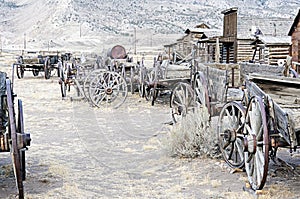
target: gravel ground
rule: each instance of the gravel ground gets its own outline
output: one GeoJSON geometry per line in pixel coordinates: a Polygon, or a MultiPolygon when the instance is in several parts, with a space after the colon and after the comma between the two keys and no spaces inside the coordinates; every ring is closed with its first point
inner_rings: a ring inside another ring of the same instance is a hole
{"type": "MultiPolygon", "coordinates": [[[[271,165],[270,172],[263,194],[258,196],[250,191],[245,189],[247,178],[244,172],[233,173],[222,160],[202,157],[191,159],[170,157],[166,152],[165,144],[168,140],[170,125],[166,124],[171,120],[168,106],[164,104],[158,104],[154,106],[135,95],[129,95],[126,101],[119,109],[101,108],[93,108],[87,102],[81,101],[62,100],[57,76],[46,81],[42,76],[34,77],[30,72],[26,73],[24,79],[15,79],[14,90],[23,101],[26,132],[31,132],[32,142],[27,153],[27,178],[24,184],[26,198],[181,198],[300,198],[299,176],[292,174],[286,170],[271,165]]],[[[0,198],[15,198],[16,192],[14,179],[9,154],[2,153],[0,165],[0,198]]],[[[299,157],[295,156],[287,156],[288,160],[296,166],[296,171],[299,172],[299,157]]],[[[73,95],[72,90],[69,95],[73,95]]]]}

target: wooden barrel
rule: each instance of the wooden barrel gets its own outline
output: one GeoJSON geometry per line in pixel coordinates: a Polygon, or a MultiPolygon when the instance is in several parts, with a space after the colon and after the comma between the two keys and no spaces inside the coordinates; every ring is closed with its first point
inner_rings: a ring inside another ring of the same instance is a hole
{"type": "Polygon", "coordinates": [[[126,51],[124,47],[120,45],[117,45],[115,46],[109,51],[108,56],[113,59],[126,59],[127,57],[126,51]]]}

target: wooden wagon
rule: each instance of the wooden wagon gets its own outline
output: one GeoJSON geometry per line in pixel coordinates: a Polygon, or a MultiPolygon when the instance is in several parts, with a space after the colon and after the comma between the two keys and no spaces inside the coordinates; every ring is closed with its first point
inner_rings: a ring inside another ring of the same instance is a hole
{"type": "Polygon", "coordinates": [[[19,198],[22,199],[24,198],[23,180],[24,181],[26,176],[25,161],[25,152],[30,144],[31,139],[29,133],[25,133],[22,100],[18,99],[17,104],[17,108],[15,108],[15,103],[14,103],[16,96],[13,92],[12,82],[7,77],[6,73],[0,71],[0,97],[1,95],[0,104],[0,152],[10,152],[12,158],[13,168],[15,175],[19,198]]]}
{"type": "Polygon", "coordinates": [[[225,160],[231,168],[245,168],[251,188],[258,191],[264,187],[268,172],[269,158],[275,159],[278,147],[286,147],[293,151],[299,147],[300,137],[300,116],[299,112],[300,108],[299,98],[300,94],[300,79],[282,76],[283,67],[270,66],[266,65],[257,65],[245,63],[238,64],[212,64],[208,65],[198,64],[196,76],[200,77],[194,81],[195,94],[198,105],[205,106],[211,116],[215,115],[218,116],[218,138],[220,149],[225,160]]]}
{"type": "Polygon", "coordinates": [[[20,79],[24,77],[25,70],[26,71],[31,71],[33,75],[34,76],[38,76],[40,72],[44,72],[44,75],[45,79],[49,79],[51,76],[52,71],[57,70],[58,66],[57,65],[60,58],[60,53],[58,52],[40,52],[38,53],[30,53],[24,54],[18,57],[16,61],[13,65],[16,70],[17,77],[20,79]]]}

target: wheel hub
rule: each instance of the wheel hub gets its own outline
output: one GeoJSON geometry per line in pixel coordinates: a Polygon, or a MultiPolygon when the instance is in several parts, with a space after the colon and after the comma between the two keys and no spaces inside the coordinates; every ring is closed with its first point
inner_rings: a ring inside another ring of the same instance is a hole
{"type": "Polygon", "coordinates": [[[224,139],[229,142],[234,142],[236,139],[236,134],[234,130],[232,130],[228,129],[224,131],[224,139]]]}
{"type": "Polygon", "coordinates": [[[111,95],[113,93],[113,89],[111,88],[106,88],[105,92],[107,95],[111,95]]]}

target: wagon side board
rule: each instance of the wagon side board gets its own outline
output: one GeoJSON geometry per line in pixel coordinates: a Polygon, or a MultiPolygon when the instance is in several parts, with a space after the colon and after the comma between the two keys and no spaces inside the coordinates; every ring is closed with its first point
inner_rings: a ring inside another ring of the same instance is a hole
{"type": "MultiPolygon", "coordinates": [[[[295,130],[290,128],[292,127],[291,122],[289,114],[274,101],[273,102],[273,110],[275,118],[274,119],[274,126],[275,130],[273,136],[277,135],[281,137],[291,146],[291,142],[295,144],[297,144],[296,137],[292,132],[296,131],[295,130]]],[[[266,99],[270,99],[270,97],[261,89],[253,82],[246,80],[247,96],[249,100],[252,96],[258,96],[264,99],[266,104],[266,99]]]]}
{"type": "Polygon", "coordinates": [[[207,66],[200,64],[198,67],[198,71],[199,71],[203,72],[206,78],[211,102],[221,103],[225,103],[227,99],[226,97],[227,93],[228,85],[229,84],[228,71],[226,70],[215,68],[207,66]]]}

